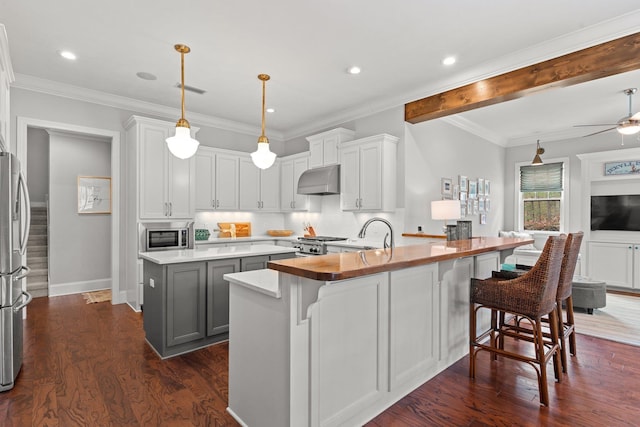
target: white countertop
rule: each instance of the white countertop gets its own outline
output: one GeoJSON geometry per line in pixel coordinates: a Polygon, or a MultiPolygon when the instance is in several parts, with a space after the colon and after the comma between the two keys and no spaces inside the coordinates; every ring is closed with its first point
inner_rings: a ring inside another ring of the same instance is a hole
{"type": "Polygon", "coordinates": [[[279,298],[281,297],[278,279],[279,271],[268,269],[260,269],[262,270],[257,270],[234,273],[228,273],[223,275],[223,278],[233,284],[237,284],[251,289],[258,292],[275,298],[279,298]]]}
{"type": "Polygon", "coordinates": [[[203,261],[221,259],[287,253],[292,253],[297,252],[295,248],[264,244],[266,245],[257,244],[248,246],[207,247],[183,250],[158,251],[150,252],[143,252],[139,254],[140,258],[162,265],[188,262],[203,261]]]}
{"type": "Polygon", "coordinates": [[[195,245],[198,246],[214,244],[223,244],[246,243],[256,242],[263,241],[297,241],[298,236],[294,235],[290,236],[278,236],[280,237],[265,235],[261,235],[259,236],[242,237],[230,238],[222,238],[211,236],[206,240],[195,240],[195,245]]]}

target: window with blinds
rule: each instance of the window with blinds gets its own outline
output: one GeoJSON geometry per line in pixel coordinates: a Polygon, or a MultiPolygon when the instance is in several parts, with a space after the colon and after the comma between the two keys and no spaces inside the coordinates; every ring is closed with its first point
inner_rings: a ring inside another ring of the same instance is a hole
{"type": "Polygon", "coordinates": [[[563,194],[563,177],[564,173],[563,162],[532,166],[520,166],[520,190],[521,194],[524,229],[532,231],[560,231],[563,194]]]}

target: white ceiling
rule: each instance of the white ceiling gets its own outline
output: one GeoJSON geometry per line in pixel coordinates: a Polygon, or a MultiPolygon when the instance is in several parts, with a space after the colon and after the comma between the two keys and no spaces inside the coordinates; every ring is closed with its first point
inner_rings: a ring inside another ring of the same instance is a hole
{"type": "MultiPolygon", "coordinates": [[[[82,0],[34,1],[0,0],[0,21],[6,28],[16,80],[14,86],[122,106],[135,105],[137,110],[177,120],[179,113],[179,55],[173,48],[174,43],[186,43],[193,51],[185,57],[185,83],[208,91],[203,95],[186,92],[187,117],[192,123],[253,132],[260,126],[261,84],[256,75],[267,72],[272,78],[267,84],[267,104],[277,110],[267,116],[267,136],[284,141],[481,79],[640,31],[640,10],[637,0],[539,0],[535,2],[459,0],[455,1],[417,0],[390,1],[376,0],[268,0],[196,0],[179,2],[163,0],[112,0],[98,3],[82,0]],[[57,51],[71,49],[79,57],[74,63],[60,58],[57,51]],[[455,55],[459,61],[449,68],[440,64],[445,55],[455,55]],[[345,73],[349,65],[359,65],[364,70],[357,77],[345,73]],[[140,71],[157,75],[157,81],[146,81],[135,76],[140,71]]],[[[601,128],[573,129],[574,124],[615,122],[627,113],[628,103],[622,89],[640,86],[640,72],[633,72],[567,88],[551,90],[525,98],[457,115],[447,119],[504,146],[583,135],[601,128]]]]}

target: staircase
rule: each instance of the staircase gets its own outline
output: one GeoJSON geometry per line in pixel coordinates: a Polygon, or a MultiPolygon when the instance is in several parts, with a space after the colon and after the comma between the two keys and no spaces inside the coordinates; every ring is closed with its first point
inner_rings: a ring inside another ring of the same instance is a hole
{"type": "Polygon", "coordinates": [[[34,298],[39,297],[48,296],[48,234],[47,230],[48,224],[47,211],[47,207],[32,207],[31,212],[31,222],[30,235],[27,244],[27,266],[31,267],[31,271],[27,278],[27,290],[34,298]]]}

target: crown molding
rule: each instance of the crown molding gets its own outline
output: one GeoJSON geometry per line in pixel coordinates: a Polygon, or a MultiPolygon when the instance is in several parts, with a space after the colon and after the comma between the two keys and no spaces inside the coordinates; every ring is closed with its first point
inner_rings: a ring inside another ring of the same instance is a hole
{"type": "MultiPolygon", "coordinates": [[[[181,110],[179,109],[94,90],[18,73],[11,87],[72,99],[78,101],[87,102],[164,118],[168,120],[173,120],[181,115],[181,110]]],[[[248,135],[259,135],[261,131],[260,127],[193,112],[188,112],[190,123],[248,135]]],[[[270,139],[277,141],[284,141],[281,132],[270,131],[270,139]]]]}

